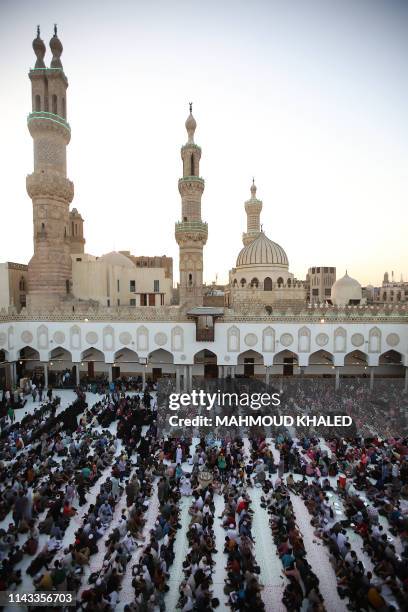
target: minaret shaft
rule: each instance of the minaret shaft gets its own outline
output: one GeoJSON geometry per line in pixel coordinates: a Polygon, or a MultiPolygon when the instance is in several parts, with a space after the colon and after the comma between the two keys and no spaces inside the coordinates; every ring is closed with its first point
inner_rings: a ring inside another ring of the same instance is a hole
{"type": "Polygon", "coordinates": [[[58,304],[63,297],[70,293],[72,281],[72,271],[70,251],[70,231],[69,206],[74,194],[73,183],[67,178],[66,167],[66,147],[70,140],[70,127],[66,120],[66,92],[68,83],[59,58],[62,52],[62,46],[55,33],[50,42],[53,55],[52,64],[60,67],[46,68],[44,63],[45,47],[38,35],[33,44],[37,57],[36,67],[29,72],[32,88],[32,111],[28,117],[28,128],[34,142],[34,172],[27,176],[26,183],[28,194],[32,200],[33,212],[33,226],[34,254],[28,265],[28,303],[31,307],[44,309],[58,304]]]}
{"type": "Polygon", "coordinates": [[[204,188],[204,180],[199,177],[199,167],[201,155],[201,149],[194,142],[194,135],[196,123],[191,113],[191,104],[190,106],[190,114],[186,122],[186,127],[188,134],[188,142],[181,148],[181,155],[183,163],[183,176],[179,181],[178,185],[182,203],[182,220],[175,225],[175,237],[179,247],[180,289],[180,304],[202,305],[203,301],[203,248],[207,240],[208,231],[207,224],[201,220],[201,199],[204,188]]]}

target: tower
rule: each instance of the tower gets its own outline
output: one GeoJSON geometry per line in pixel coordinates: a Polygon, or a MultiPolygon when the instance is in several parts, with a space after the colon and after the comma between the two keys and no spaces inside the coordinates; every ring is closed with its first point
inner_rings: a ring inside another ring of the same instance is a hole
{"type": "Polygon", "coordinates": [[[202,305],[203,297],[203,247],[206,243],[208,234],[208,226],[201,219],[201,199],[204,188],[204,181],[199,175],[199,166],[201,155],[201,148],[194,143],[194,135],[196,127],[196,122],[192,114],[192,106],[190,102],[190,113],[185,124],[188,136],[188,141],[181,149],[181,156],[183,163],[183,177],[179,179],[178,186],[182,204],[182,221],[175,224],[175,237],[179,247],[180,289],[180,304],[202,305]]]}
{"type": "Polygon", "coordinates": [[[257,187],[256,187],[253,179],[251,187],[251,198],[245,202],[245,209],[247,216],[247,231],[243,234],[242,239],[245,247],[255,240],[255,238],[261,233],[260,222],[260,215],[263,206],[262,201],[256,198],[257,187]]]}
{"type": "Polygon", "coordinates": [[[70,233],[71,237],[70,246],[70,250],[71,254],[83,254],[84,250],[85,240],[83,230],[83,225],[84,221],[81,215],[76,208],[73,208],[69,215],[70,223],[70,233]]]}
{"type": "Polygon", "coordinates": [[[28,265],[28,304],[35,308],[45,308],[55,305],[66,295],[70,293],[72,278],[71,270],[69,206],[74,194],[73,184],[66,176],[66,147],[70,140],[70,127],[66,119],[66,93],[68,82],[63,70],[60,58],[63,49],[55,27],[53,36],[50,41],[52,56],[50,68],[46,67],[44,61],[46,49],[38,28],[36,37],[33,42],[33,48],[37,59],[34,67],[29,73],[32,90],[32,111],[28,116],[28,128],[34,142],[34,172],[27,176],[26,183],[27,192],[32,200],[33,212],[34,253],[28,265]]]}

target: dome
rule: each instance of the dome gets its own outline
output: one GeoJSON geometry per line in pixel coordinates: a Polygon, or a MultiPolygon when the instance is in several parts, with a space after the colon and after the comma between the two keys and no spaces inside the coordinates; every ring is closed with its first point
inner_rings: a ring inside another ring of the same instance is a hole
{"type": "Polygon", "coordinates": [[[192,131],[194,132],[197,126],[196,120],[195,119],[192,114],[191,112],[185,123],[185,128],[186,126],[187,131],[192,131]]]}
{"type": "Polygon", "coordinates": [[[268,266],[274,265],[288,267],[288,259],[286,254],[282,247],[268,238],[262,231],[255,240],[241,250],[237,258],[236,267],[251,266],[268,266]]]}
{"type": "Polygon", "coordinates": [[[119,266],[133,269],[135,266],[133,262],[126,256],[118,252],[114,251],[103,255],[99,258],[99,261],[102,261],[110,265],[119,266]]]}
{"type": "Polygon", "coordinates": [[[344,276],[336,281],[333,285],[331,291],[331,297],[333,304],[340,306],[348,305],[352,301],[361,301],[362,297],[362,289],[360,283],[356,280],[350,277],[347,273],[344,276]]]}

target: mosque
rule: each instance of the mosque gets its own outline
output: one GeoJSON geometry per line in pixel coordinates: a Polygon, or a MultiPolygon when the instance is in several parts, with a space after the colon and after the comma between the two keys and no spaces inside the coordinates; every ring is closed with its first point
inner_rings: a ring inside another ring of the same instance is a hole
{"type": "Polygon", "coordinates": [[[34,253],[27,267],[0,269],[0,292],[13,281],[19,283],[20,296],[9,288],[7,293],[20,299],[20,307],[0,300],[0,381],[15,385],[26,371],[43,368],[46,378],[53,369],[70,369],[77,382],[81,377],[137,375],[154,377],[173,376],[178,387],[191,388],[194,376],[257,376],[269,382],[271,376],[312,375],[332,376],[338,387],[342,376],[358,375],[369,376],[372,384],[376,375],[404,376],[408,386],[408,313],[405,304],[365,304],[361,285],[347,274],[333,283],[335,268],[312,268],[307,280],[296,279],[290,270],[289,259],[283,247],[265,234],[261,222],[262,201],[258,199],[255,181],[250,188],[250,198],[245,202],[246,230],[242,237],[243,246],[230,273],[223,306],[206,306],[204,302],[204,251],[209,229],[202,217],[201,202],[205,184],[200,175],[201,148],[195,141],[196,121],[192,113],[192,104],[186,121],[187,141],[181,148],[182,176],[177,183],[181,199],[181,218],[175,222],[174,235],[179,248],[180,281],[177,293],[173,289],[173,261],[165,256],[135,256],[126,250],[97,256],[85,253],[84,220],[76,208],[69,210],[74,198],[74,185],[67,175],[66,151],[72,133],[67,118],[67,79],[61,60],[63,48],[56,29],[49,43],[52,57],[49,68],[44,62],[46,47],[38,31],[33,43],[36,63],[29,72],[32,94],[32,109],[26,122],[34,144],[34,170],[26,179],[27,192],[32,201],[34,253]],[[327,282],[322,298],[308,299],[308,295],[320,295],[314,281],[327,282]]]}

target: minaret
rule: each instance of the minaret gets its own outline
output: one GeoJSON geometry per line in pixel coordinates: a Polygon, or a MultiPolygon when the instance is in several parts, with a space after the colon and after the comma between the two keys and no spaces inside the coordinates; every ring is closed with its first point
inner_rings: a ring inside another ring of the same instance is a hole
{"type": "Polygon", "coordinates": [[[71,254],[83,254],[84,250],[85,240],[83,230],[83,225],[84,221],[81,215],[76,208],[73,208],[69,215],[70,221],[70,233],[71,237],[70,244],[70,250],[71,254]]]}
{"type": "Polygon", "coordinates": [[[208,226],[201,219],[201,199],[204,188],[204,180],[199,177],[199,166],[201,155],[201,148],[194,143],[194,134],[196,127],[196,122],[192,114],[192,105],[190,102],[190,113],[185,124],[188,135],[188,141],[181,149],[181,156],[183,163],[183,178],[179,179],[178,185],[182,203],[182,221],[175,224],[175,237],[180,249],[179,254],[180,282],[180,304],[202,305],[203,297],[203,247],[206,243],[208,234],[208,226]]]}
{"type": "Polygon", "coordinates": [[[29,73],[32,87],[32,111],[28,117],[28,128],[34,143],[34,172],[26,177],[26,187],[33,204],[34,254],[28,265],[28,305],[34,308],[45,308],[55,305],[71,291],[72,276],[71,271],[69,206],[74,194],[73,183],[67,179],[66,168],[66,147],[70,140],[70,127],[66,120],[66,93],[68,82],[63,70],[60,58],[63,49],[55,25],[53,37],[49,40],[52,58],[50,69],[45,67],[44,60],[46,49],[38,26],[37,35],[33,42],[33,48],[37,58],[35,66],[29,73]]]}
{"type": "Polygon", "coordinates": [[[242,239],[245,247],[255,240],[255,238],[261,233],[260,220],[260,215],[263,206],[262,201],[256,198],[256,194],[257,188],[253,179],[251,187],[251,198],[245,202],[245,210],[247,214],[247,231],[243,234],[242,239]]]}

